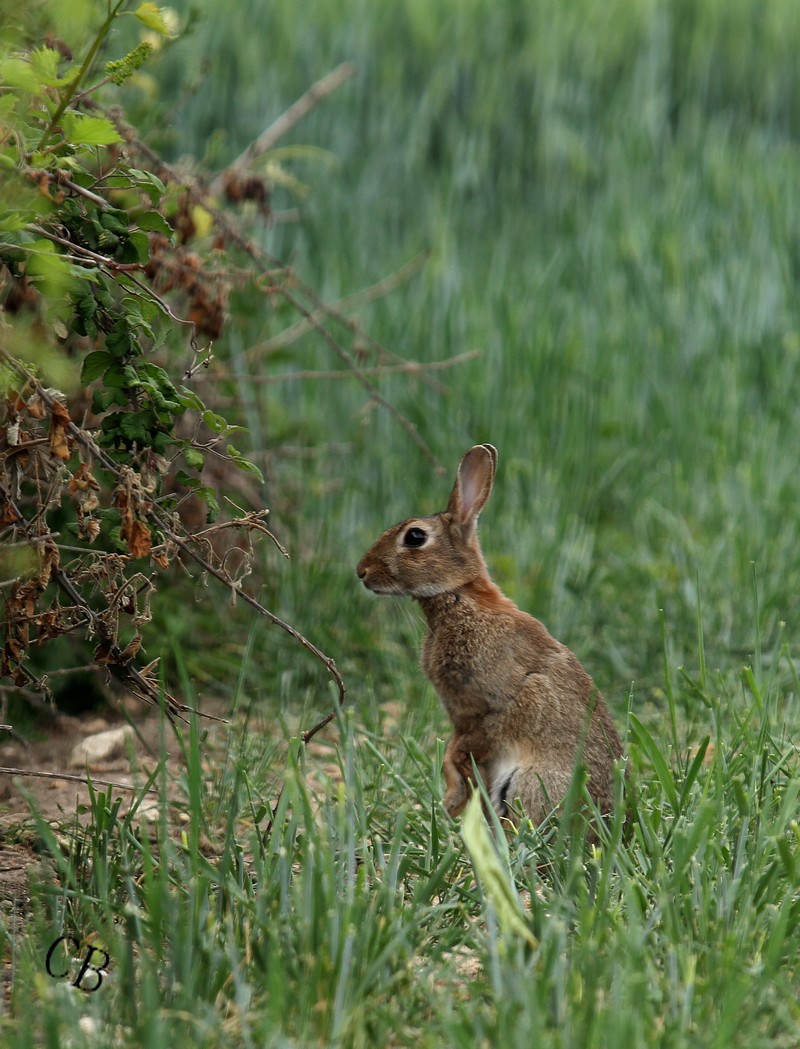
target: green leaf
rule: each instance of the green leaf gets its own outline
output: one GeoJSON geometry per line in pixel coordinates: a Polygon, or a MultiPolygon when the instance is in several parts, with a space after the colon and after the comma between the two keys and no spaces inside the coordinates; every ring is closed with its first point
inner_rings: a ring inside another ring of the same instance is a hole
{"type": "Polygon", "coordinates": [[[173,439],[170,434],[159,430],[152,435],[152,447],[153,451],[160,455],[164,455],[173,439]]]}
{"type": "Polygon", "coordinates": [[[113,405],[121,407],[125,407],[128,403],[128,399],[122,390],[118,389],[100,387],[94,391],[92,399],[92,411],[97,415],[101,415],[113,405]]]}
{"type": "Polygon", "coordinates": [[[170,32],[161,10],[155,3],[145,0],[134,13],[137,18],[146,26],[164,36],[171,36],[170,32]]]}
{"type": "Polygon", "coordinates": [[[132,335],[126,325],[119,324],[116,329],[108,333],[106,337],[106,348],[114,357],[119,359],[136,352],[137,347],[132,335]]]}
{"type": "Polygon", "coordinates": [[[677,815],[679,811],[679,803],[673,775],[669,768],[654,739],[635,714],[631,713],[630,718],[632,733],[638,745],[650,760],[660,784],[673,812],[677,815]]]}
{"type": "Polygon", "coordinates": [[[99,223],[104,229],[119,236],[127,235],[130,223],[127,212],[121,209],[116,208],[113,208],[103,211],[99,215],[99,223]]]}
{"type": "Polygon", "coordinates": [[[129,365],[120,366],[117,360],[113,367],[109,368],[104,377],[104,383],[106,387],[118,389],[129,388],[136,388],[139,384],[138,376],[134,368],[129,365]]]}
{"type": "Polygon", "coordinates": [[[195,487],[195,493],[205,501],[208,507],[208,521],[213,522],[218,514],[220,509],[215,493],[210,487],[204,486],[195,487]]]}
{"type": "Polygon", "coordinates": [[[41,282],[51,296],[55,297],[69,292],[76,283],[72,275],[69,262],[58,253],[50,240],[42,238],[25,245],[26,250],[31,253],[26,263],[26,272],[29,277],[36,282],[41,282]]]}
{"type": "Polygon", "coordinates": [[[710,741],[710,737],[706,736],[701,743],[688,770],[681,790],[680,805],[681,811],[683,811],[693,785],[698,775],[706,754],[710,741]]]}
{"type": "Polygon", "coordinates": [[[228,445],[226,450],[228,454],[237,466],[242,470],[256,476],[262,484],[264,480],[262,472],[254,463],[246,458],[233,445],[228,445]]]}
{"type": "Polygon", "coordinates": [[[170,239],[174,233],[172,228],[162,214],[157,211],[152,210],[144,213],[138,216],[135,221],[139,229],[143,231],[153,231],[161,233],[170,239]]]}
{"type": "Polygon", "coordinates": [[[159,177],[151,172],[143,171],[139,169],[131,168],[129,171],[130,176],[134,179],[140,189],[147,193],[152,203],[157,204],[166,191],[165,185],[159,177]]]}
{"type": "Polygon", "coordinates": [[[109,189],[131,189],[136,182],[130,174],[122,173],[104,176],[102,180],[102,185],[109,189]]]}
{"type": "Polygon", "coordinates": [[[60,58],[59,53],[53,49],[44,47],[33,50],[30,55],[30,64],[40,83],[47,84],[52,86],[58,79],[57,69],[60,58]]]}
{"type": "Polygon", "coordinates": [[[201,470],[205,464],[205,456],[195,448],[189,447],[184,448],[184,458],[187,465],[192,469],[201,470]]]}
{"type": "Polygon", "coordinates": [[[168,373],[161,367],[150,362],[144,362],[140,367],[140,374],[146,377],[154,382],[158,389],[170,396],[176,396],[176,392],[168,373]]]}
{"type": "Polygon", "coordinates": [[[783,837],[779,837],[776,843],[779,854],[789,879],[792,884],[796,884],[796,857],[789,846],[787,840],[783,837]]]}
{"type": "Polygon", "coordinates": [[[58,65],[61,60],[61,55],[57,50],[47,47],[42,47],[32,51],[30,55],[31,66],[39,82],[44,85],[52,87],[57,87],[68,83],[76,77],[75,69],[69,69],[65,75],[58,75],[58,65]]]}
{"type": "Polygon", "coordinates": [[[123,297],[121,301],[122,310],[127,314],[131,326],[148,325],[159,316],[159,307],[153,301],[145,299],[140,295],[136,296],[129,295],[123,297]]]}
{"type": "Polygon", "coordinates": [[[148,412],[135,412],[121,413],[119,420],[119,431],[127,440],[134,441],[144,444],[148,442],[152,420],[148,412]]]}
{"type": "Polygon", "coordinates": [[[205,410],[205,405],[198,395],[184,386],[180,386],[180,390],[179,401],[184,408],[199,411],[201,412],[205,410]]]}
{"type": "Polygon", "coordinates": [[[68,112],[64,114],[62,121],[65,139],[73,145],[84,145],[88,146],[107,145],[121,141],[121,137],[110,120],[100,117],[94,117],[68,112]]]}
{"type": "Polygon", "coordinates": [[[0,96],[0,122],[6,122],[9,118],[16,104],[17,100],[14,94],[10,93],[5,95],[0,96]]]}
{"type": "Polygon", "coordinates": [[[41,85],[31,63],[20,58],[10,57],[0,61],[0,83],[12,87],[19,88],[30,94],[35,94],[39,92],[41,85]]]}
{"type": "MultiPolygon", "coordinates": [[[[149,259],[150,248],[149,239],[144,232],[133,232],[129,233],[128,240],[129,249],[127,248],[121,253],[126,256],[132,253],[136,256],[130,259],[131,262],[138,262],[143,265],[147,263],[149,259]]],[[[125,261],[128,261],[127,256],[125,261]]]]}
{"type": "Polygon", "coordinates": [[[479,792],[475,790],[468,804],[462,820],[461,834],[470,854],[474,868],[486,897],[493,907],[500,931],[508,937],[522,941],[533,947],[537,946],[537,941],[525,918],[522,905],[513,882],[511,872],[502,864],[484,816],[479,792]]]}
{"type": "Polygon", "coordinates": [[[114,357],[107,351],[95,351],[88,354],[84,359],[81,372],[81,383],[85,385],[93,381],[103,374],[106,370],[114,361],[114,357]]]}
{"type": "Polygon", "coordinates": [[[178,470],[175,475],[175,482],[180,486],[195,489],[200,486],[200,482],[198,478],[189,474],[183,470],[178,470]]]}
{"type": "Polygon", "coordinates": [[[228,424],[224,418],[210,410],[203,411],[202,419],[204,424],[214,433],[221,433],[228,429],[228,424]]]}

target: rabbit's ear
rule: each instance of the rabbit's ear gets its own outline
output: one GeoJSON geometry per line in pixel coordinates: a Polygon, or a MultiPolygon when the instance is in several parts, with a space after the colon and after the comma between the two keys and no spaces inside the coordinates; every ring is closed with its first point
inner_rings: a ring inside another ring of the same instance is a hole
{"type": "Polygon", "coordinates": [[[492,445],[476,445],[466,453],[461,462],[455,484],[451,494],[447,509],[465,534],[473,529],[478,516],[489,497],[492,489],[497,459],[497,451],[492,445]]]}

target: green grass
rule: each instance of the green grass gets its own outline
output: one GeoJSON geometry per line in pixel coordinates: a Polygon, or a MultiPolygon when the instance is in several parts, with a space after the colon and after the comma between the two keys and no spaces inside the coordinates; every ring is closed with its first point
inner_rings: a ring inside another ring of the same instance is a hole
{"type": "Polygon", "coordinates": [[[562,825],[542,834],[527,826],[499,854],[500,869],[527,932],[505,921],[496,883],[478,884],[457,827],[440,809],[434,742],[404,718],[401,733],[361,727],[352,711],[342,718],[328,754],[339,766],[328,778],[319,771],[323,760],[292,745],[281,759],[265,724],[241,724],[224,763],[208,763],[196,725],[185,736],[186,769],[176,806],[149,827],[108,792],[95,790],[86,831],[77,826],[61,845],[45,823],[39,829],[56,877],[39,885],[35,926],[14,946],[13,1020],[3,1021],[8,1045],[166,1046],[187,1038],[195,1045],[438,1045],[583,1046],[782,1046],[796,1041],[800,886],[797,760],[787,732],[780,678],[794,671],[787,652],[779,649],[730,691],[687,679],[674,687],[670,708],[691,696],[707,713],[704,737],[663,736],[633,719],[629,742],[631,817],[624,829],[624,809],[594,847],[562,825]],[[57,935],[94,933],[113,961],[98,991],[81,996],[44,972],[44,952],[57,935]],[[276,806],[275,770],[283,786],[276,806]]]}
{"type": "MultiPolygon", "coordinates": [[[[385,412],[369,409],[357,383],[254,385],[247,377],[337,364],[314,336],[269,359],[245,352],[289,323],[287,315],[243,295],[216,353],[236,369],[256,455],[269,451],[271,524],[291,548],[292,562],[264,561],[266,602],[338,659],[350,697],[330,750],[341,771],[325,786],[321,753],[299,754],[275,724],[311,725],[334,701],[322,669],[280,635],[227,610],[176,612],[168,632],[191,693],[234,696],[251,720],[212,777],[195,736],[187,740],[184,841],[163,817],[151,839],[98,792],[92,819],[66,852],[49,842],[61,887],[39,894],[36,929],[13,941],[14,995],[5,1033],[9,1045],[72,1044],[334,1046],[796,1046],[799,1034],[800,831],[797,824],[798,638],[800,567],[797,461],[800,372],[799,261],[800,7],[792,0],[576,2],[307,3],[300,21],[294,3],[238,0],[233,19],[203,1],[193,34],[172,47],[157,69],[163,108],[147,99],[158,144],[224,165],[311,83],[342,60],[356,60],[360,72],[290,135],[333,152],[339,164],[287,161],[312,188],[301,223],[259,233],[331,301],[372,283],[426,249],[427,266],[388,298],[357,310],[366,331],[396,352],[425,362],[480,347],[481,357],[443,376],[447,393],[397,376],[379,382],[452,472],[470,443],[489,440],[501,450],[496,491],[482,518],[484,548],[498,582],[575,650],[601,686],[626,737],[633,782],[630,835],[613,826],[595,851],[575,839],[523,830],[509,846],[507,879],[525,899],[534,949],[504,928],[439,797],[438,761],[446,722],[415,662],[421,627],[413,606],[372,599],[359,588],[353,566],[379,531],[408,514],[441,509],[450,488],[385,412]],[[43,973],[42,949],[72,921],[82,934],[98,929],[115,962],[107,987],[82,998],[43,973]],[[204,629],[217,641],[202,658],[188,643],[204,629]],[[77,1030],[80,1015],[96,1016],[99,1042],[77,1030]],[[283,780],[281,807],[268,834],[265,820],[283,780]]],[[[276,190],[276,207],[298,203],[276,190]]]]}

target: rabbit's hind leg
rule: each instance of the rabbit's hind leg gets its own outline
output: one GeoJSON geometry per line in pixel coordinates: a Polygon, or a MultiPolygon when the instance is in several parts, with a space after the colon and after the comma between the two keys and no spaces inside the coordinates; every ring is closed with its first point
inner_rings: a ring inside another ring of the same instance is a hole
{"type": "Polygon", "coordinates": [[[496,788],[491,797],[499,815],[513,819],[513,809],[521,808],[527,818],[536,825],[540,825],[558,806],[569,789],[570,777],[552,769],[541,768],[538,763],[524,765],[515,769],[505,782],[496,781],[496,788]],[[502,803],[506,811],[501,814],[497,803],[502,803]]]}

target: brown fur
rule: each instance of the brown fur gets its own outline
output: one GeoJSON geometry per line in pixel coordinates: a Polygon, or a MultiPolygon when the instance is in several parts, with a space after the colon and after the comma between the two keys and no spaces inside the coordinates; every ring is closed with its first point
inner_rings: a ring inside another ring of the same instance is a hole
{"type": "Polygon", "coordinates": [[[467,785],[474,779],[473,762],[477,765],[498,815],[505,818],[515,797],[531,820],[539,823],[565,796],[579,755],[588,769],[588,790],[604,812],[612,806],[613,762],[622,752],[619,738],[601,694],[572,652],[550,635],[542,623],[519,609],[491,580],[478,542],[476,521],[492,490],[498,452],[489,444],[470,448],[462,460],[446,511],[433,517],[408,519],[383,533],[360,562],[357,571],[366,587],[378,593],[411,595],[419,602],[429,629],[422,648],[422,665],[451,718],[456,733],[446,747],[443,769],[446,786],[445,805],[452,816],[462,812],[468,798],[467,785]]]}

